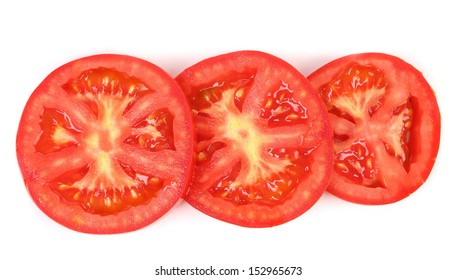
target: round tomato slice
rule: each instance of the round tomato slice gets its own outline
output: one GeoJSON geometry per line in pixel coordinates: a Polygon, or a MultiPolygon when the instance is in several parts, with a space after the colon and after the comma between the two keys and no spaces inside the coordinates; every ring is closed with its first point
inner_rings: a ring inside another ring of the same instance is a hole
{"type": "Polygon", "coordinates": [[[310,208],[320,197],[326,188],[332,171],[333,159],[332,134],[330,129],[328,116],[323,103],[306,79],[293,67],[279,58],[265,53],[253,51],[240,51],[210,58],[200,62],[183,71],[176,79],[186,95],[194,114],[197,139],[197,161],[195,173],[189,193],[186,198],[189,204],[212,217],[234,224],[247,227],[268,227],[284,223],[297,217],[310,208]]]}
{"type": "Polygon", "coordinates": [[[410,195],[424,183],[431,171],[437,155],[440,139],[440,113],[434,92],[420,72],[411,65],[396,57],[379,53],[366,53],[351,55],[337,59],[325,65],[310,75],[308,79],[324,101],[329,112],[334,135],[335,158],[334,171],[328,192],[346,200],[363,204],[386,204],[398,201],[410,195]]]}
{"type": "Polygon", "coordinates": [[[35,90],[26,105],[19,125],[17,137],[17,157],[28,192],[40,209],[57,222],[74,230],[90,233],[116,233],[132,231],[152,223],[173,207],[186,193],[192,171],[194,148],[194,129],[191,113],[185,97],[176,82],[160,68],[143,60],[128,56],[107,54],[82,58],[64,65],[52,72],[35,90]]]}

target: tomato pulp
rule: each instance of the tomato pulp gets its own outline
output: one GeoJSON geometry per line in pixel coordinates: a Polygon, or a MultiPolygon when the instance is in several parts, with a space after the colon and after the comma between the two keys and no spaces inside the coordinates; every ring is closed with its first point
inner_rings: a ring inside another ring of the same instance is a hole
{"type": "Polygon", "coordinates": [[[106,54],[87,57],[70,62],[53,71],[35,90],[25,106],[17,133],[17,156],[27,190],[39,208],[51,218],[69,228],[86,233],[115,233],[131,231],[148,225],[163,215],[177,203],[186,192],[192,171],[194,148],[194,130],[192,117],[184,95],[174,80],[160,68],[141,59],[123,55],[106,54]]]}
{"type": "Polygon", "coordinates": [[[183,90],[192,109],[195,120],[197,144],[197,157],[195,174],[186,200],[197,209],[213,217],[230,223],[248,227],[268,227],[284,223],[297,217],[309,209],[320,197],[326,188],[332,171],[333,159],[332,134],[330,129],[328,116],[323,103],[306,79],[294,67],[277,57],[257,51],[239,51],[206,59],[188,68],[175,78],[183,90]]]}
{"type": "Polygon", "coordinates": [[[349,201],[364,204],[385,204],[395,202],[408,196],[419,188],[429,176],[437,155],[440,141],[440,113],[434,92],[421,73],[411,65],[396,57],[380,53],[365,53],[351,55],[337,59],[323,66],[307,77],[325,103],[329,113],[334,135],[335,158],[334,171],[328,192],[349,201]]]}

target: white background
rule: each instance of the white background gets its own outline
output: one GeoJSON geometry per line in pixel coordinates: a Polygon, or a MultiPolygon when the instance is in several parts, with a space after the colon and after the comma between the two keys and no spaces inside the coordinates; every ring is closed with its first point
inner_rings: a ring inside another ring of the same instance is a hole
{"type": "MultiPolygon", "coordinates": [[[[280,279],[441,279],[456,279],[456,232],[455,135],[455,33],[456,21],[450,1],[333,1],[225,1],[163,1],[146,4],[136,1],[80,1],[3,1],[0,5],[0,150],[0,228],[0,279],[210,279],[204,277],[158,277],[153,274],[161,266],[235,268],[246,270],[241,279],[271,279],[264,276],[247,276],[248,266],[302,266],[303,275],[280,279]],[[243,49],[251,49],[265,51],[287,60],[306,75],[329,60],[348,54],[362,52],[385,52],[399,56],[423,72],[436,93],[442,114],[442,130],[441,145],[436,164],[427,182],[411,196],[395,204],[382,206],[365,206],[348,203],[327,194],[309,211],[297,219],[284,225],[267,229],[247,229],[224,223],[206,216],[183,203],[156,223],[132,233],[115,235],[91,235],[74,232],[50,220],[33,204],[24,187],[15,156],[15,137],[21,112],[32,91],[55,68],[71,60],[98,53],[122,53],[146,59],[160,66],[174,76],[187,67],[206,57],[243,49]]],[[[211,279],[239,279],[219,276],[211,279]]]]}

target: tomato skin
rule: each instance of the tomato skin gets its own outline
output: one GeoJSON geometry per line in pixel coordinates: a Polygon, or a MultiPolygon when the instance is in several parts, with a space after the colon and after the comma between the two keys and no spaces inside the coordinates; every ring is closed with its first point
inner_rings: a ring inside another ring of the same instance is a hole
{"type": "Polygon", "coordinates": [[[194,125],[185,97],[173,78],[154,64],[132,56],[111,54],[102,54],[77,59],[61,66],[48,75],[31,95],[23,111],[16,138],[16,154],[26,188],[36,205],[50,218],[68,228],[85,233],[106,234],[129,232],[145,227],[161,217],[182,200],[187,191],[194,164],[194,125]],[[152,150],[149,137],[142,146],[134,141],[126,141],[137,134],[140,140],[144,138],[141,132],[147,129],[141,120],[151,112],[158,112],[151,115],[151,123],[163,119],[167,120],[165,125],[157,125],[159,134],[168,129],[170,134],[163,138],[173,145],[158,145],[159,149],[152,150]],[[106,89],[112,88],[113,92],[95,94],[101,87],[97,83],[75,95],[67,87],[70,81],[80,79],[81,83],[95,83],[105,76],[106,89]],[[98,103],[98,111],[93,111],[94,105],[82,101],[85,96],[92,96],[98,102],[104,101],[113,107],[105,108],[98,103]],[[128,88],[120,88],[129,83],[138,86],[129,88],[138,95],[128,97],[128,88]],[[172,117],[163,117],[163,108],[167,108],[172,117]],[[121,99],[126,96],[132,100],[129,105],[121,99]],[[46,142],[52,142],[56,145],[47,149],[46,142]],[[91,186],[78,184],[80,182],[93,182],[91,186]],[[48,122],[43,119],[46,114],[52,119],[48,122]],[[158,190],[150,190],[150,186],[158,186],[158,190]],[[91,69],[100,74],[90,74],[91,69]],[[89,70],[87,76],[79,76],[89,70]],[[71,141],[62,144],[70,136],[71,141]],[[161,163],[163,170],[156,169],[161,163]],[[132,184],[123,186],[126,181],[132,184]],[[138,84],[140,79],[144,84],[138,84]]]}
{"type": "Polygon", "coordinates": [[[379,205],[397,202],[407,197],[418,189],[427,179],[434,165],[439,150],[441,118],[435,94],[421,72],[408,63],[397,57],[382,53],[361,53],[338,58],[324,65],[309,75],[308,79],[324,100],[329,111],[335,139],[340,139],[335,144],[335,170],[327,190],[331,194],[351,202],[370,205],[379,205]],[[335,88],[341,86],[342,77],[347,76],[347,69],[358,69],[360,75],[351,82],[369,81],[358,89],[367,95],[368,90],[385,92],[374,98],[369,108],[362,117],[341,106],[336,99],[347,94],[334,91],[328,96],[328,86],[335,88]],[[370,158],[368,166],[360,162],[362,168],[370,168],[370,174],[351,179],[340,171],[347,165],[337,155],[345,150],[350,152],[349,144],[355,144],[357,140],[365,141],[366,154],[370,158]],[[398,119],[402,117],[399,127],[395,126],[393,119],[398,119]],[[369,77],[361,71],[371,71],[369,77]],[[337,171],[338,166],[343,168],[337,171]]]}
{"type": "Polygon", "coordinates": [[[195,116],[197,147],[197,160],[195,174],[186,201],[195,208],[212,217],[233,224],[246,227],[268,227],[280,225],[296,218],[308,210],[320,198],[327,186],[332,170],[333,155],[331,134],[328,116],[323,104],[305,78],[293,67],[285,61],[266,53],[255,51],[238,51],[205,59],[186,69],[175,78],[186,95],[195,116]],[[289,165],[283,163],[290,160],[289,165]]]}

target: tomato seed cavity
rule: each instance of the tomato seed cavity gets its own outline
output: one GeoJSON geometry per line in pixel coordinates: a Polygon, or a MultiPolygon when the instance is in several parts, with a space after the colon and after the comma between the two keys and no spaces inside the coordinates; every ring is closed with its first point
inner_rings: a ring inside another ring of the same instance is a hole
{"type": "Polygon", "coordinates": [[[260,117],[268,119],[268,123],[270,127],[274,127],[278,126],[289,125],[304,124],[307,118],[307,109],[300,102],[296,101],[293,97],[293,90],[288,87],[290,86],[283,81],[281,83],[277,90],[268,94],[263,106],[262,111],[260,117]]]}

